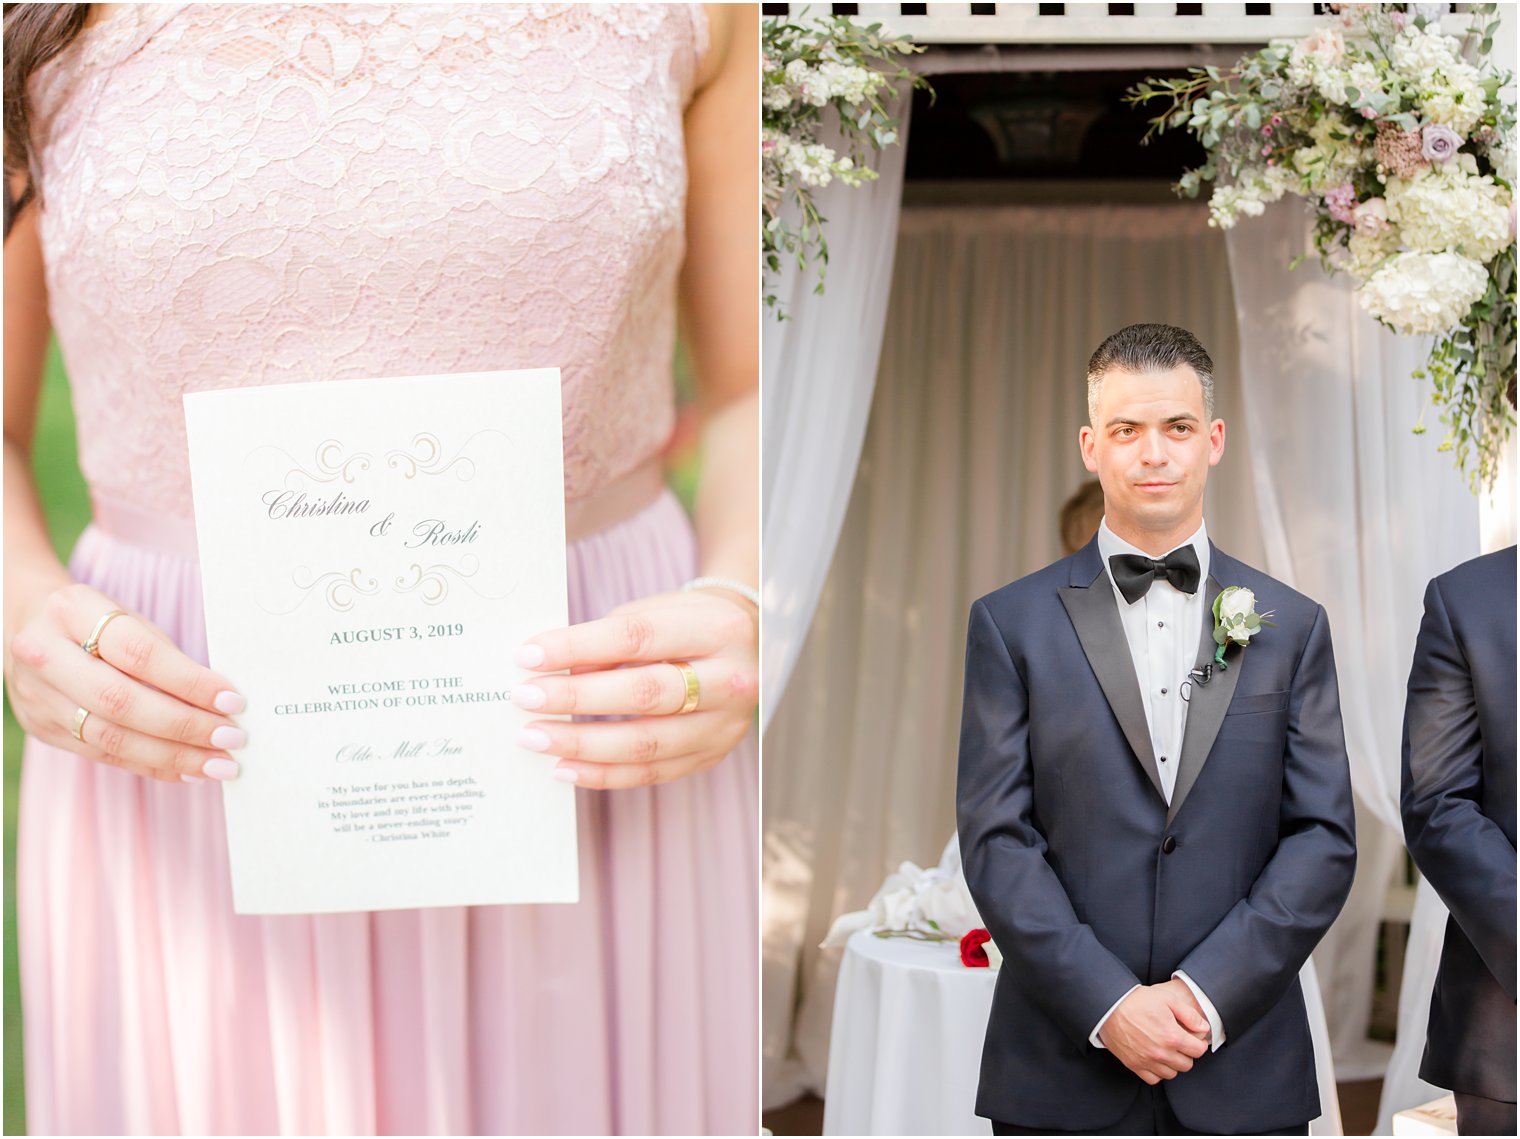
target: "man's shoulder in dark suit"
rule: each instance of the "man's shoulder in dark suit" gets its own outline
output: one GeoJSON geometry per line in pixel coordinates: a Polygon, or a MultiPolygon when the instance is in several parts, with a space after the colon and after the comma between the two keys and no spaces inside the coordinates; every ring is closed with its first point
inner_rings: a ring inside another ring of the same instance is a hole
{"type": "Polygon", "coordinates": [[[1495,598],[1500,598],[1510,612],[1514,611],[1516,577],[1516,547],[1512,546],[1471,559],[1434,578],[1432,583],[1440,593],[1449,610],[1454,612],[1482,606],[1491,607],[1495,598]]]}

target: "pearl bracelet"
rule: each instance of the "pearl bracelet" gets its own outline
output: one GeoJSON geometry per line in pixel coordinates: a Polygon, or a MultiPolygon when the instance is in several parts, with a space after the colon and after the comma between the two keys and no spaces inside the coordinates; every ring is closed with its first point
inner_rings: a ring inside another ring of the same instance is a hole
{"type": "Polygon", "coordinates": [[[721,588],[738,594],[755,605],[757,611],[761,606],[760,594],[757,590],[741,582],[733,579],[706,576],[696,578],[682,586],[682,592],[688,592],[705,588],[721,588]]]}

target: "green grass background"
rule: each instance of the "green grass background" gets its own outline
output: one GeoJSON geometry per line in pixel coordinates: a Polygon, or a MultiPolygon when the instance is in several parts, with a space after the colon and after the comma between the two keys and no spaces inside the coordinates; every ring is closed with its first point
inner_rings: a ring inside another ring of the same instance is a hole
{"type": "MultiPolygon", "coordinates": [[[[55,344],[49,353],[34,442],[33,466],[53,542],[61,558],[66,558],[89,519],[90,509],[85,485],[77,465],[74,420],[64,371],[55,344]]],[[[15,850],[17,805],[23,733],[15,721],[7,698],[4,707],[4,1052],[3,1122],[5,1134],[25,1134],[25,1125],[20,1006],[15,913],[15,850]]]]}
{"type": "MultiPolygon", "coordinates": [[[[34,443],[34,471],[54,545],[61,559],[66,559],[91,516],[85,483],[78,470],[74,421],[66,376],[55,344],[50,348],[34,443]]],[[[4,706],[4,1048],[3,1121],[5,1135],[25,1134],[22,1037],[15,915],[15,851],[17,807],[23,733],[13,717],[7,697],[4,706]]],[[[690,510],[701,464],[695,447],[685,454],[676,457],[669,481],[690,510]]],[[[691,385],[684,353],[678,349],[675,367],[679,402],[685,407],[691,399],[691,385]]]]}

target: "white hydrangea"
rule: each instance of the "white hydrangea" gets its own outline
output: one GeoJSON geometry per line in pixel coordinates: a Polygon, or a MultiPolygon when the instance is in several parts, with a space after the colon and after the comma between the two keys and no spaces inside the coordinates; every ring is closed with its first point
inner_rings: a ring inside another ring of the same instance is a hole
{"type": "Polygon", "coordinates": [[[1394,67],[1406,80],[1415,81],[1425,72],[1466,65],[1460,55],[1460,44],[1455,38],[1443,35],[1433,24],[1422,29],[1411,23],[1405,27],[1393,44],[1390,55],[1394,67]]]}
{"type": "Polygon", "coordinates": [[[1339,266],[1361,282],[1366,281],[1390,257],[1399,252],[1400,242],[1397,230],[1390,228],[1378,232],[1356,231],[1349,236],[1343,257],[1339,257],[1339,266]]]}
{"type": "Polygon", "coordinates": [[[1454,328],[1486,292],[1489,280],[1485,266],[1467,257],[1452,253],[1424,253],[1411,251],[1398,254],[1373,273],[1357,293],[1363,310],[1387,323],[1401,334],[1440,334],[1454,328]]]}
{"type": "Polygon", "coordinates": [[[1216,186],[1209,199],[1210,225],[1222,229],[1231,229],[1240,216],[1257,217],[1264,213],[1264,203],[1239,184],[1226,186],[1216,186]]]}
{"type": "Polygon", "coordinates": [[[1369,95],[1376,96],[1384,93],[1382,78],[1376,65],[1368,60],[1357,60],[1348,67],[1332,66],[1316,68],[1312,77],[1312,86],[1326,101],[1340,105],[1350,105],[1353,101],[1349,92],[1354,88],[1358,94],[1358,102],[1365,103],[1369,95]]]}
{"type": "Polygon", "coordinates": [[[1209,199],[1210,225],[1223,229],[1231,229],[1240,216],[1257,217],[1264,213],[1265,205],[1279,200],[1287,193],[1298,188],[1299,177],[1292,171],[1280,166],[1261,166],[1244,169],[1234,184],[1216,186],[1209,199]]]}
{"type": "Polygon", "coordinates": [[[1439,73],[1420,83],[1418,95],[1425,121],[1445,124],[1464,137],[1469,135],[1484,114],[1486,94],[1478,84],[1478,71],[1466,66],[1463,74],[1439,73]]]}
{"type": "Polygon", "coordinates": [[[1329,102],[1345,106],[1349,102],[1347,90],[1349,79],[1348,71],[1340,68],[1316,70],[1311,84],[1319,94],[1329,102]]]}
{"type": "Polygon", "coordinates": [[[1411,25],[1404,30],[1392,46],[1391,57],[1395,69],[1414,89],[1424,121],[1442,123],[1466,137],[1484,113],[1485,94],[1479,83],[1481,76],[1479,70],[1461,58],[1459,41],[1428,26],[1422,30],[1411,25]]]}
{"type": "Polygon", "coordinates": [[[1367,95],[1384,94],[1382,77],[1376,65],[1366,60],[1360,60],[1352,65],[1347,72],[1347,85],[1358,90],[1365,102],[1367,95]]]}
{"type": "Polygon", "coordinates": [[[788,63],[784,71],[789,92],[788,101],[767,105],[782,110],[792,99],[811,106],[822,107],[837,97],[852,105],[861,104],[883,81],[877,73],[867,68],[826,59],[815,67],[800,59],[794,59],[788,63]]]}
{"type": "Polygon", "coordinates": [[[768,158],[783,175],[788,175],[803,185],[813,188],[825,188],[837,176],[848,183],[855,170],[853,162],[849,157],[840,157],[828,146],[817,143],[801,142],[783,133],[768,128],[762,130],[762,146],[768,158]]]}
{"type": "Polygon", "coordinates": [[[852,105],[857,105],[865,101],[881,81],[877,73],[867,68],[841,63],[824,62],[818,66],[815,80],[827,98],[839,98],[852,105]]]}
{"type": "Polygon", "coordinates": [[[762,97],[764,107],[768,110],[779,111],[784,110],[791,106],[793,101],[793,94],[790,88],[782,84],[771,83],[765,85],[762,97]]]}
{"type": "Polygon", "coordinates": [[[786,80],[795,100],[801,103],[821,107],[829,100],[812,80],[814,75],[813,69],[803,59],[794,59],[787,64],[784,70],[786,80]]]}
{"type": "Polygon", "coordinates": [[[1398,227],[1404,244],[1411,250],[1427,253],[1458,252],[1478,262],[1487,262],[1510,242],[1509,210],[1512,200],[1510,193],[1490,176],[1479,176],[1475,157],[1460,153],[1444,165],[1432,167],[1413,179],[1389,177],[1385,194],[1389,220],[1398,227]]]}

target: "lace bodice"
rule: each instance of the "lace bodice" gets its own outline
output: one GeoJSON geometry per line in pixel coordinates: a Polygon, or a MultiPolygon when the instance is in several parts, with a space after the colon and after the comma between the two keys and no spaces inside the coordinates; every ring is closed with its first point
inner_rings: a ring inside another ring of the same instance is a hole
{"type": "Polygon", "coordinates": [[[675,281],[684,250],[685,169],[682,120],[707,32],[701,5],[157,5],[113,8],[32,78],[44,208],[39,218],[51,315],[72,385],[83,470],[96,496],[182,517],[192,513],[181,394],[202,389],[298,381],[548,366],[563,368],[566,499],[583,497],[658,451],[671,430],[675,281]]]}

